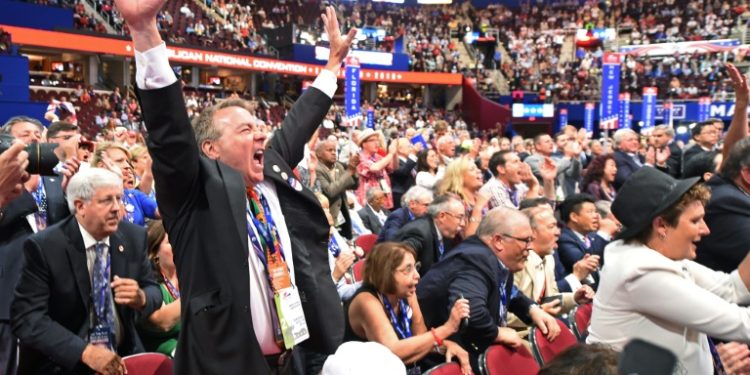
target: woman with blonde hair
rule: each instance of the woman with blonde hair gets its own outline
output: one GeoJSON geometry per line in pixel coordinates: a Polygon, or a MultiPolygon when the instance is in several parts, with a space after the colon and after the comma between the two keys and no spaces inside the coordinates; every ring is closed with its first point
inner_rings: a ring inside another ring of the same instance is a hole
{"type": "Polygon", "coordinates": [[[471,159],[463,157],[455,160],[448,164],[443,177],[436,185],[436,196],[447,194],[452,194],[456,196],[463,202],[468,220],[467,224],[464,230],[463,238],[466,238],[474,234],[485,211],[490,197],[479,192],[484,183],[481,171],[471,159]]]}

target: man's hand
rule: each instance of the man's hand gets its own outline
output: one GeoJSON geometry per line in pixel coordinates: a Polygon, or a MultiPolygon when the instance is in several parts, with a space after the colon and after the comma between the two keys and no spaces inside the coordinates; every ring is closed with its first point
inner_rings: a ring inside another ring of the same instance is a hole
{"type": "Polygon", "coordinates": [[[161,44],[162,40],[157,27],[156,20],[157,15],[166,2],[165,0],[115,0],[114,5],[126,22],[136,50],[142,52],[147,51],[161,44]]]}
{"type": "Polygon", "coordinates": [[[123,360],[115,353],[102,347],[89,344],[85,348],[81,357],[81,361],[96,373],[106,375],[117,375],[128,374],[123,360]]]}
{"type": "Polygon", "coordinates": [[[587,285],[583,285],[582,287],[575,291],[574,295],[574,299],[578,305],[589,303],[592,301],[595,295],[595,291],[591,287],[587,285]]]}
{"type": "Polygon", "coordinates": [[[121,278],[115,275],[114,280],[111,284],[115,302],[120,305],[125,305],[135,310],[141,311],[146,306],[146,297],[144,292],[140,288],[136,280],[125,278],[121,278]]]}
{"type": "Polygon", "coordinates": [[[743,102],[743,108],[747,106],[747,105],[750,100],[750,87],[748,87],[746,76],[740,72],[733,64],[727,62],[726,67],[727,71],[730,77],[735,94],[735,103],[738,105],[743,102]]]}
{"type": "Polygon", "coordinates": [[[63,192],[66,192],[68,184],[70,180],[79,170],[81,162],[76,158],[78,157],[74,157],[67,160],[63,165],[63,172],[62,170],[63,177],[62,186],[63,192]]]}
{"type": "Polygon", "coordinates": [[[523,341],[515,330],[507,327],[498,327],[498,335],[494,342],[499,343],[508,346],[512,348],[517,348],[523,345],[523,341]]]}
{"type": "Polygon", "coordinates": [[[665,166],[667,161],[670,157],[671,153],[668,147],[667,148],[666,146],[659,149],[656,149],[655,160],[656,158],[656,165],[659,166],[665,166]]]}
{"type": "Polygon", "coordinates": [[[560,332],[560,328],[555,318],[547,313],[537,306],[532,306],[531,311],[530,309],[529,314],[532,320],[537,327],[545,336],[550,342],[554,341],[560,332]]]}
{"type": "Polygon", "coordinates": [[[720,344],[716,346],[717,351],[722,363],[728,375],[750,374],[750,350],[746,344],[737,342],[728,342],[730,343],[720,344]]]}
{"type": "Polygon", "coordinates": [[[341,252],[337,258],[336,257],[335,266],[333,272],[333,278],[338,282],[346,273],[350,268],[357,258],[353,252],[341,252]]]}
{"type": "Polygon", "coordinates": [[[349,158],[348,166],[348,170],[352,175],[356,175],[357,171],[357,168],[360,163],[360,159],[359,154],[351,154],[349,158]]]}
{"type": "Polygon", "coordinates": [[[545,157],[543,161],[540,165],[539,168],[542,179],[546,182],[554,181],[557,175],[557,168],[553,160],[549,157],[545,157]]]}
{"type": "Polygon", "coordinates": [[[545,312],[551,315],[558,315],[562,308],[560,299],[556,299],[552,301],[541,305],[540,306],[545,312]]]}
{"type": "Polygon", "coordinates": [[[0,208],[21,194],[24,188],[23,183],[27,181],[30,177],[26,170],[29,162],[27,153],[25,150],[26,145],[22,142],[17,142],[0,155],[0,208]]]}
{"type": "Polygon", "coordinates": [[[77,157],[78,153],[78,150],[81,138],[81,134],[76,134],[67,139],[61,141],[58,145],[53,151],[60,161],[64,162],[72,158],[77,157]]]}
{"type": "Polygon", "coordinates": [[[577,279],[581,281],[585,279],[588,275],[596,271],[599,266],[599,255],[584,254],[584,258],[575,263],[573,267],[573,273],[577,279]]]}
{"type": "Polygon", "coordinates": [[[645,156],[645,163],[653,166],[654,165],[656,164],[656,152],[654,147],[653,146],[649,146],[646,151],[645,156]]]}
{"type": "MultiPolygon", "coordinates": [[[[329,55],[328,62],[325,69],[337,74],[341,65],[348,53],[353,39],[356,34],[356,29],[352,29],[347,33],[346,37],[342,37],[334,6],[327,6],[325,14],[321,15],[329,41],[329,55]]],[[[121,2],[130,0],[118,0],[121,2]]],[[[157,0],[148,0],[152,2],[157,0]]]]}
{"type": "Polygon", "coordinates": [[[520,168],[520,177],[522,182],[530,188],[538,185],[538,182],[536,178],[533,174],[529,165],[525,163],[521,163],[520,168]]]}

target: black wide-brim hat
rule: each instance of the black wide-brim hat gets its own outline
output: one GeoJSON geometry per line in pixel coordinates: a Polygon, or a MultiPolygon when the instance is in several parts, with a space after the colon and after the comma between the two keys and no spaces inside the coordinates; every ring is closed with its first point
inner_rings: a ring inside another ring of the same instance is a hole
{"type": "Polygon", "coordinates": [[[619,234],[616,239],[630,239],[650,225],[654,218],[679,201],[682,196],[701,179],[697,177],[681,180],[675,179],[669,175],[649,166],[644,166],[630,176],[617,193],[611,208],[613,214],[623,226],[623,230],[619,234]]]}

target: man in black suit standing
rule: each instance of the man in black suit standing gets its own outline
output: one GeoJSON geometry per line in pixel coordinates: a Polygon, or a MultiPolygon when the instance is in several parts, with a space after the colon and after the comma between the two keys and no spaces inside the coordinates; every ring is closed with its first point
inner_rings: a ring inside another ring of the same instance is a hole
{"type": "Polygon", "coordinates": [[[650,137],[650,144],[655,150],[656,167],[675,178],[680,178],[682,171],[682,149],[674,141],[675,132],[673,128],[668,125],[657,125],[652,131],[650,137]],[[659,159],[664,158],[659,156],[660,153],[668,153],[668,159],[661,165],[659,159]]]}
{"type": "Polygon", "coordinates": [[[318,199],[295,178],[292,171],[302,159],[305,144],[325,118],[336,90],[336,75],[354,37],[354,29],[342,37],[332,6],[322,18],[329,40],[329,60],[317,78],[294,105],[266,148],[267,133],[256,126],[244,100],[229,100],[204,110],[192,130],[186,111],[180,85],[168,64],[168,53],[156,26],[156,17],[164,0],[116,0],[117,7],[129,27],[136,52],[136,79],[142,110],[149,133],[148,146],[152,158],[159,208],[172,245],[181,288],[182,328],[175,358],[175,374],[292,374],[292,349],[301,342],[315,352],[333,353],[343,339],[344,321],[339,297],[330,275],[327,247],[330,227],[318,199]]]}
{"type": "Polygon", "coordinates": [[[136,320],[144,319],[161,306],[162,300],[161,292],[153,277],[152,269],[146,255],[146,234],[145,229],[120,221],[123,189],[121,178],[111,172],[95,167],[76,174],[71,180],[67,192],[68,204],[74,215],[30,237],[24,244],[25,263],[12,306],[12,327],[21,342],[19,372],[25,374],[123,374],[125,369],[120,356],[144,351],[135,327],[136,320]]]}
{"type": "Polygon", "coordinates": [[[413,248],[417,254],[417,261],[421,262],[420,276],[425,275],[431,267],[449,253],[455,244],[454,239],[463,229],[466,224],[465,210],[462,202],[453,196],[446,195],[435,198],[428,209],[428,214],[405,225],[397,234],[397,242],[401,242],[413,248]]]}
{"type": "Polygon", "coordinates": [[[376,186],[367,190],[366,195],[367,204],[357,212],[366,228],[374,234],[379,234],[390,212],[390,211],[383,207],[386,200],[386,195],[384,191],[376,186]]]}
{"type": "Polygon", "coordinates": [[[391,188],[393,196],[393,210],[400,208],[402,197],[410,188],[416,184],[416,163],[417,159],[416,154],[416,147],[409,142],[406,138],[397,139],[397,156],[399,160],[398,168],[393,171],[390,175],[391,184],[391,188]]]}

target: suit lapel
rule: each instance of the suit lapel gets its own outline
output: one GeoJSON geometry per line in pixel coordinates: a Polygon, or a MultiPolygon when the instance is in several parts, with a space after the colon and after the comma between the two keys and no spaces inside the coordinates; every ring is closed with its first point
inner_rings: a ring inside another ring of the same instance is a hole
{"type": "MultiPolygon", "coordinates": [[[[266,151],[264,163],[264,177],[269,178],[275,182],[277,187],[283,186],[287,189],[289,189],[302,196],[315,205],[320,206],[319,202],[312,191],[303,185],[301,181],[297,179],[289,167],[273,149],[267,149],[266,151]]],[[[281,200],[281,196],[279,193],[279,197],[281,200]]]]}
{"type": "Polygon", "coordinates": [[[121,278],[129,278],[130,274],[127,265],[127,260],[125,252],[130,250],[125,247],[125,243],[119,231],[113,234],[110,238],[110,242],[109,251],[111,263],[111,270],[110,281],[113,280],[115,275],[121,278]]]}
{"type": "Polygon", "coordinates": [[[86,253],[82,236],[76,218],[72,216],[64,227],[65,233],[69,241],[65,249],[77,284],[81,299],[86,311],[88,311],[90,305],[91,283],[87,263],[86,253]]]}
{"type": "Polygon", "coordinates": [[[220,171],[224,180],[224,185],[228,199],[229,210],[231,211],[231,217],[238,235],[241,242],[245,257],[249,256],[247,219],[246,215],[247,199],[244,182],[238,173],[237,173],[221,163],[218,163],[220,171]]]}

